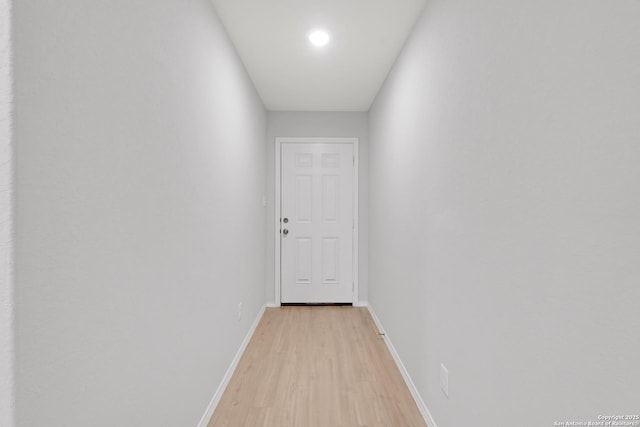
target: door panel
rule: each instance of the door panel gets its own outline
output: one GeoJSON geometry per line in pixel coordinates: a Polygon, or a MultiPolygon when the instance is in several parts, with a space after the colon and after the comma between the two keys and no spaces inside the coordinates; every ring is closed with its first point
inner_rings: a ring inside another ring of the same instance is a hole
{"type": "Polygon", "coordinates": [[[323,238],[322,268],[322,284],[335,284],[339,282],[338,275],[339,267],[340,263],[339,258],[339,239],[333,238],[323,238]]]}
{"type": "Polygon", "coordinates": [[[353,144],[325,144],[283,143],[281,154],[281,298],[282,303],[348,303],[353,301],[353,238],[354,186],[353,144]]]}
{"type": "Polygon", "coordinates": [[[308,224],[312,223],[313,212],[313,177],[310,175],[298,175],[295,177],[296,181],[295,204],[295,221],[299,224],[308,224]]]}
{"type": "Polygon", "coordinates": [[[340,200],[339,194],[340,176],[336,175],[322,175],[322,222],[325,224],[338,224],[339,222],[338,216],[340,200]]]}
{"type": "Polygon", "coordinates": [[[301,284],[308,285],[312,283],[312,240],[309,238],[297,238],[296,240],[295,257],[296,277],[295,284],[301,284]]]}

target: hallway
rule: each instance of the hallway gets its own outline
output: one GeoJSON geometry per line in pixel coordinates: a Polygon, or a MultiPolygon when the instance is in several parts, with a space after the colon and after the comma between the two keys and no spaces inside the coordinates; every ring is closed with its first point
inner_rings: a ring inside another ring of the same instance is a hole
{"type": "Polygon", "coordinates": [[[0,0],[0,427],[207,427],[217,407],[212,426],[268,423],[306,427],[377,425],[447,427],[546,427],[558,422],[597,422],[602,415],[640,413],[640,261],[640,0],[321,0],[0,0]],[[287,151],[286,145],[349,140],[352,148],[342,153],[287,151]],[[377,336],[364,308],[278,308],[284,302],[347,302],[367,308],[384,339],[377,336]],[[266,307],[266,314],[229,387],[224,391],[266,307]],[[313,42],[316,33],[326,35],[324,45],[313,42]]]}
{"type": "Polygon", "coordinates": [[[310,307],[284,307],[267,309],[224,394],[208,427],[260,426],[265,427],[353,427],[357,426],[380,427],[426,427],[421,415],[367,309],[351,307],[314,306],[310,307]]]}

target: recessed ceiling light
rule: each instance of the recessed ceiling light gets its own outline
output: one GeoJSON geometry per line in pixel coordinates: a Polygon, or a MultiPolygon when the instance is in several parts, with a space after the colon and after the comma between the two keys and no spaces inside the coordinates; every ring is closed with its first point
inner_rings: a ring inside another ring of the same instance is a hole
{"type": "Polygon", "coordinates": [[[310,42],[314,45],[318,47],[321,47],[325,45],[329,42],[330,38],[329,34],[325,31],[321,30],[315,30],[310,33],[308,37],[310,42]]]}

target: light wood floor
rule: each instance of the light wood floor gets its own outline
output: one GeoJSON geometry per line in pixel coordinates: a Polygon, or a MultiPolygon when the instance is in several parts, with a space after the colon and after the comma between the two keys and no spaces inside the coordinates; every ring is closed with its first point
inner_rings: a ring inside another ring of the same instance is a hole
{"type": "Polygon", "coordinates": [[[383,426],[387,427],[426,426],[413,399],[382,338],[377,335],[377,330],[366,308],[338,307],[283,307],[267,309],[250,342],[210,422],[208,427],[233,427],[252,426],[275,427],[332,427],[383,426]]]}

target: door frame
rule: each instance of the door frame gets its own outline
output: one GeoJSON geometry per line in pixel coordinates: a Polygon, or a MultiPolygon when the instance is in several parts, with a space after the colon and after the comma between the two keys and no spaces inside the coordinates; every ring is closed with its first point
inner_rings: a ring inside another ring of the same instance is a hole
{"type": "Polygon", "coordinates": [[[281,156],[282,144],[287,143],[322,144],[351,144],[353,147],[354,161],[353,176],[353,221],[352,238],[353,254],[352,269],[353,287],[352,302],[353,306],[358,305],[359,299],[359,260],[358,255],[359,219],[359,186],[358,182],[359,166],[359,138],[355,137],[342,138],[334,137],[275,137],[275,215],[274,220],[275,232],[274,236],[275,242],[275,262],[274,267],[275,275],[274,286],[275,306],[281,306],[281,243],[280,236],[281,226],[280,222],[281,216],[281,156]]]}

